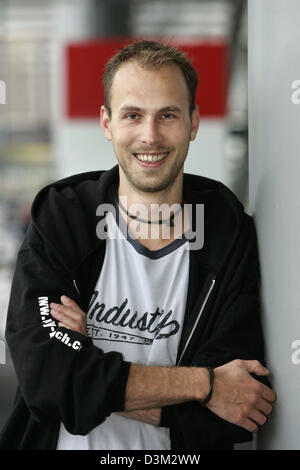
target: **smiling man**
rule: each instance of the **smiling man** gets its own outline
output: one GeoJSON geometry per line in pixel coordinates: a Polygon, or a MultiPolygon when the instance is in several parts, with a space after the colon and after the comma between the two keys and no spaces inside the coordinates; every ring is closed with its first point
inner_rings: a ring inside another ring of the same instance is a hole
{"type": "Polygon", "coordinates": [[[263,340],[258,303],[259,268],[254,224],[232,193],[221,183],[198,176],[184,174],[184,164],[191,140],[195,139],[199,124],[199,113],[195,103],[197,75],[186,56],[175,48],[153,41],[139,41],[126,46],[108,61],[104,77],[105,103],[101,108],[101,127],[107,139],[111,141],[119,164],[111,170],[75,175],[47,186],[37,195],[32,208],[32,220],[18,256],[8,314],[6,336],[16,368],[19,384],[14,410],[1,435],[0,449],[156,449],[232,449],[235,442],[244,442],[265,423],[276,394],[264,383],[269,372],[264,366],[263,340]],[[195,223],[197,205],[204,205],[205,244],[197,250],[187,235],[195,223]],[[97,229],[99,209],[105,207],[100,219],[105,227],[105,237],[99,237],[97,229]],[[154,231],[141,237],[141,228],[155,227],[154,231]],[[162,231],[166,225],[169,229],[167,238],[162,231]]]}
{"type": "Polygon", "coordinates": [[[101,122],[106,137],[113,142],[114,150],[120,166],[120,193],[127,194],[133,192],[132,199],[136,200],[136,192],[145,198],[144,193],[150,193],[149,198],[159,199],[163,202],[173,202],[174,198],[181,202],[182,192],[183,165],[187,155],[190,141],[196,137],[199,121],[199,115],[197,107],[190,114],[188,90],[184,77],[179,67],[173,64],[162,66],[159,70],[143,68],[137,61],[129,61],[121,66],[115,74],[110,93],[110,103],[109,108],[102,106],[101,111],[101,122]]]}
{"type": "MultiPolygon", "coordinates": [[[[197,106],[190,112],[189,91],[183,73],[177,65],[171,63],[154,69],[149,66],[142,65],[135,60],[130,60],[121,66],[114,75],[108,95],[110,104],[101,107],[101,123],[105,136],[112,141],[119,165],[119,186],[118,191],[119,197],[125,197],[128,205],[139,204],[143,205],[151,216],[151,206],[164,204],[170,207],[174,204],[181,204],[183,199],[183,166],[188,152],[189,142],[195,138],[199,124],[199,114],[197,106]]],[[[166,240],[158,236],[155,242],[153,238],[148,238],[147,246],[156,249],[171,241],[172,235],[166,240]]]]}

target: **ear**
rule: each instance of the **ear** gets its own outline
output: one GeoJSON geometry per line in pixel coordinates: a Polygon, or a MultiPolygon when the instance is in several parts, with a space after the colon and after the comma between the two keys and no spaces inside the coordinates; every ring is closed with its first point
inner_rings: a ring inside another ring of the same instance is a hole
{"type": "Polygon", "coordinates": [[[100,109],[100,124],[103,132],[107,140],[112,140],[112,136],[110,128],[110,119],[108,111],[104,105],[102,105],[100,109]]]}
{"type": "Polygon", "coordinates": [[[191,120],[191,130],[190,141],[193,141],[196,137],[198,130],[200,122],[200,117],[198,105],[197,107],[196,105],[192,113],[191,120]]]}

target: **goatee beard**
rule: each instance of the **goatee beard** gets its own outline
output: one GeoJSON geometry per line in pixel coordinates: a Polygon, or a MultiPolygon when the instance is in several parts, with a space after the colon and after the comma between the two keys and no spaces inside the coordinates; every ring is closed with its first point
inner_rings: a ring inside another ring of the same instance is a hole
{"type": "Polygon", "coordinates": [[[184,162],[178,167],[173,168],[172,173],[168,175],[164,180],[155,182],[155,180],[152,184],[148,184],[145,182],[137,180],[131,173],[127,171],[126,167],[119,162],[119,164],[127,180],[132,187],[137,190],[142,192],[151,193],[155,193],[163,191],[172,186],[181,170],[183,168],[184,162]]]}

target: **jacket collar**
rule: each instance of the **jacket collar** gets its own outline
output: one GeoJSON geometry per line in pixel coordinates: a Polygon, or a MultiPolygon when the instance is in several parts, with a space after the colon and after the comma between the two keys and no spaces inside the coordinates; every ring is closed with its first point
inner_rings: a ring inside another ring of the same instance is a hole
{"type": "MultiPolygon", "coordinates": [[[[60,180],[48,185],[38,193],[33,203],[31,213],[32,221],[48,248],[50,253],[61,262],[68,271],[75,271],[84,260],[105,241],[97,238],[96,229],[100,219],[96,214],[97,208],[100,204],[109,202],[109,192],[112,184],[118,185],[119,181],[118,165],[107,171],[95,171],[72,176],[60,180]]],[[[243,213],[242,206],[230,190],[221,183],[204,177],[184,173],[184,193],[186,202],[193,205],[204,204],[204,246],[196,252],[198,261],[210,271],[218,272],[226,260],[238,235],[243,213]]]]}

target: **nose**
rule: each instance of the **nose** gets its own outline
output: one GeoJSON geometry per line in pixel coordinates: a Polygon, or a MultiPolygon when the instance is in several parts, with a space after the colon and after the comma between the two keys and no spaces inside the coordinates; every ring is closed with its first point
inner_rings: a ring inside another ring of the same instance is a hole
{"type": "Polygon", "coordinates": [[[141,143],[148,145],[156,145],[161,143],[162,141],[162,136],[160,132],[159,125],[155,119],[153,118],[148,118],[150,119],[145,119],[143,123],[141,128],[140,139],[141,143]]]}

